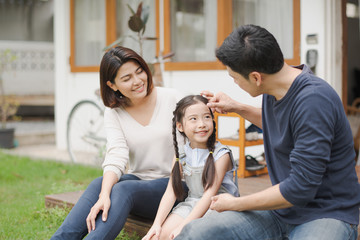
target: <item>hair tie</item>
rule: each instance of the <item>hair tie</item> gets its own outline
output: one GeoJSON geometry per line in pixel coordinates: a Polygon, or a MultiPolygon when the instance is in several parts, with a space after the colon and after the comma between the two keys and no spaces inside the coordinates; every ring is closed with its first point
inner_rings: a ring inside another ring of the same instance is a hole
{"type": "Polygon", "coordinates": [[[174,161],[178,162],[179,160],[179,158],[175,158],[177,159],[174,161]]]}
{"type": "Polygon", "coordinates": [[[208,153],[213,154],[213,152],[211,151],[208,153]]]}

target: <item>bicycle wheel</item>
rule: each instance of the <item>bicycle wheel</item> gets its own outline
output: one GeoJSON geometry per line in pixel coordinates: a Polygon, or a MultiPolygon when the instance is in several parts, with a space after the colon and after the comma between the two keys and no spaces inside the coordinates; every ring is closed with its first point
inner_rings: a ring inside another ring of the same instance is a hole
{"type": "Polygon", "coordinates": [[[94,102],[89,100],[83,100],[76,104],[70,112],[67,123],[67,148],[72,161],[76,163],[90,164],[99,166],[103,161],[105,153],[106,138],[104,128],[103,109],[94,102]]]}

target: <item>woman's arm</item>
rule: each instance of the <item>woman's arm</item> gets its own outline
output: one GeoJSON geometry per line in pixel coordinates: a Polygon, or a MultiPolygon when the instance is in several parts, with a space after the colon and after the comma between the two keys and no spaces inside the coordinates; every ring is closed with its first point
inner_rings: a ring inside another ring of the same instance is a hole
{"type": "Polygon", "coordinates": [[[181,231],[184,226],[191,221],[195,219],[200,218],[208,211],[211,201],[211,197],[215,196],[217,193],[222,183],[224,177],[231,165],[231,162],[229,154],[225,154],[219,158],[215,163],[215,174],[216,174],[214,183],[211,187],[206,190],[201,198],[197,203],[191,212],[184,220],[181,225],[178,226],[173,232],[170,236],[173,238],[177,236],[181,231]]]}
{"type": "Polygon", "coordinates": [[[114,109],[106,108],[104,114],[104,122],[106,134],[107,141],[106,148],[106,153],[104,161],[102,165],[104,170],[104,174],[109,171],[113,172],[117,175],[118,181],[125,172],[126,166],[129,160],[129,152],[130,152],[128,144],[122,128],[122,124],[126,124],[125,120],[120,122],[120,117],[118,112],[114,109]]]}
{"type": "Polygon", "coordinates": [[[105,128],[107,135],[107,151],[103,166],[104,171],[101,189],[98,200],[91,209],[86,220],[87,226],[89,232],[95,229],[95,220],[100,211],[102,210],[103,221],[107,220],[108,213],[111,203],[110,199],[110,195],[112,188],[118,181],[125,170],[126,165],[128,161],[129,155],[129,149],[126,142],[125,137],[118,119],[117,112],[113,109],[106,108],[104,114],[104,122],[105,128]]]}
{"type": "MultiPolygon", "coordinates": [[[[146,240],[150,239],[154,236],[160,237],[161,227],[162,226],[169,213],[174,205],[176,198],[172,185],[172,178],[170,177],[166,190],[161,200],[155,219],[152,226],[148,232],[143,238],[142,240],[146,240]]],[[[174,157],[173,164],[174,165],[175,163],[175,159],[174,157]]]]}
{"type": "Polygon", "coordinates": [[[95,230],[95,220],[97,216],[101,210],[103,211],[102,216],[102,221],[106,221],[109,209],[111,204],[110,199],[110,195],[112,188],[114,185],[118,180],[117,175],[113,172],[109,171],[104,174],[102,182],[101,192],[100,192],[98,201],[95,204],[91,209],[86,220],[88,231],[89,232],[93,230],[95,230]]]}

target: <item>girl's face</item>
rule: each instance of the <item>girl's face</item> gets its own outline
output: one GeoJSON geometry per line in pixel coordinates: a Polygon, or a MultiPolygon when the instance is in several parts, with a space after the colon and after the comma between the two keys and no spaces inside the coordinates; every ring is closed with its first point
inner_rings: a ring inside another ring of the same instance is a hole
{"type": "Polygon", "coordinates": [[[133,61],[128,61],[122,65],[118,71],[113,84],[107,80],[107,85],[115,91],[119,90],[123,95],[127,97],[133,102],[141,99],[145,97],[147,93],[147,86],[148,82],[147,81],[148,77],[146,73],[143,69],[137,62],[133,61]]]}
{"type": "Polygon", "coordinates": [[[206,149],[207,145],[206,144],[214,129],[213,120],[211,115],[210,110],[204,103],[200,102],[190,106],[186,109],[181,123],[177,122],[177,128],[179,131],[184,133],[189,140],[191,148],[201,148],[206,149]]]}

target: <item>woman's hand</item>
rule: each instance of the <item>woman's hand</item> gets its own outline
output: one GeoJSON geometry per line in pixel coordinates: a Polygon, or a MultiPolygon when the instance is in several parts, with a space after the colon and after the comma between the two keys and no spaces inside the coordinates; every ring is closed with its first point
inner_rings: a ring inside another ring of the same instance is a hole
{"type": "Polygon", "coordinates": [[[210,209],[215,210],[219,212],[230,210],[233,210],[231,206],[234,204],[235,197],[230,194],[224,193],[226,194],[222,194],[214,196],[211,198],[211,202],[210,209]]]}
{"type": "Polygon", "coordinates": [[[111,202],[109,196],[105,196],[107,197],[100,197],[93,207],[91,209],[86,219],[87,229],[88,227],[88,232],[95,230],[95,220],[100,211],[102,210],[102,219],[105,223],[106,219],[107,221],[108,211],[111,205],[111,202]]]}
{"type": "Polygon", "coordinates": [[[152,226],[149,230],[147,234],[141,239],[144,240],[148,240],[153,239],[158,240],[160,236],[161,230],[161,226],[159,225],[152,225],[152,226]]]}

